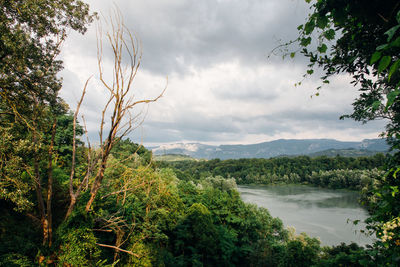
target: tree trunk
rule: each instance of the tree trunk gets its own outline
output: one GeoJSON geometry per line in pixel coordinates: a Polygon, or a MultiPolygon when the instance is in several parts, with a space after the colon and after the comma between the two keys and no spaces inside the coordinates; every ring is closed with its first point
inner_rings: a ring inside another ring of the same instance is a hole
{"type": "Polygon", "coordinates": [[[47,241],[48,237],[47,232],[47,222],[45,214],[45,209],[43,197],[42,193],[42,189],[40,175],[39,169],[38,148],[38,139],[37,137],[36,126],[33,132],[32,140],[34,144],[34,157],[33,162],[34,172],[33,176],[35,187],[36,194],[38,203],[38,207],[41,224],[42,228],[43,236],[43,243],[44,245],[47,241]]]}
{"type": "Polygon", "coordinates": [[[47,207],[46,212],[47,212],[46,216],[47,222],[47,238],[48,246],[51,247],[52,243],[52,207],[53,185],[53,169],[52,165],[53,155],[54,143],[56,130],[57,122],[56,118],[54,118],[52,129],[52,133],[50,146],[49,151],[48,172],[48,179],[47,200],[47,207]]]}
{"type": "Polygon", "coordinates": [[[74,195],[75,196],[71,196],[69,208],[68,208],[65,218],[66,219],[70,216],[73,210],[76,203],[76,196],[74,195]]]}
{"type": "Polygon", "coordinates": [[[91,189],[91,196],[88,202],[87,203],[85,210],[87,212],[89,211],[94,200],[101,186],[102,181],[104,176],[104,173],[106,166],[107,157],[103,157],[102,163],[99,170],[91,189]]]}

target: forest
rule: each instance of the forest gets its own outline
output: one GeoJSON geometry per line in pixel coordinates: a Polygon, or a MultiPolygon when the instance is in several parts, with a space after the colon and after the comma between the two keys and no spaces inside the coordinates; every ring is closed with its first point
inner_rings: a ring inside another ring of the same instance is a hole
{"type": "Polygon", "coordinates": [[[108,95],[99,117],[99,143],[90,144],[85,117],[80,114],[91,78],[87,80],[75,110],[71,110],[59,93],[64,83],[59,75],[64,63],[59,59],[63,43],[71,32],[85,34],[88,26],[100,17],[80,0],[36,0],[18,1],[1,1],[0,27],[0,266],[380,266],[398,266],[400,262],[400,235],[399,160],[400,58],[400,4],[396,1],[371,1],[367,6],[361,1],[320,0],[310,3],[311,11],[306,23],[298,27],[298,38],[282,46],[284,54],[291,57],[301,54],[309,60],[307,75],[312,75],[316,67],[323,68],[321,84],[327,84],[333,75],[343,72],[349,73],[360,94],[353,104],[353,113],[345,116],[363,122],[384,117],[388,122],[384,135],[393,149],[391,154],[357,158],[333,157],[287,157],[267,159],[213,160],[199,162],[185,161],[170,163],[153,161],[152,153],[129,138],[138,118],[131,114],[136,106],[157,102],[163,95],[166,88],[160,88],[159,95],[153,98],[131,98],[133,82],[141,64],[141,44],[124,25],[118,11],[110,22],[112,31],[98,31],[97,61],[99,68],[97,79],[108,95]],[[355,243],[323,248],[318,239],[286,229],[279,218],[273,218],[267,209],[244,203],[236,189],[236,184],[303,183],[336,189],[343,188],[361,191],[370,213],[366,222],[368,231],[378,237],[373,244],[362,248],[355,243]],[[113,69],[107,75],[103,57],[103,42],[111,46],[113,69]],[[327,41],[336,42],[328,48],[327,41]]]}
{"type": "Polygon", "coordinates": [[[195,161],[187,160],[167,162],[158,162],[159,167],[170,167],[176,169],[178,178],[184,180],[197,180],[211,176],[220,176],[228,178],[234,178],[237,184],[265,184],[282,182],[285,183],[301,183],[306,182],[318,186],[336,189],[342,188],[355,189],[362,189],[361,175],[365,173],[366,179],[375,177],[368,172],[375,169],[378,177],[380,176],[377,169],[382,169],[385,163],[386,156],[383,154],[376,154],[375,156],[354,158],[337,156],[335,157],[328,157],[322,156],[313,158],[306,156],[290,157],[282,157],[266,159],[250,159],[228,160],[221,160],[217,159],[204,161],[195,161]],[[320,178],[326,174],[338,172],[340,170],[347,173],[343,176],[348,180],[335,181],[331,179],[320,178]]]}

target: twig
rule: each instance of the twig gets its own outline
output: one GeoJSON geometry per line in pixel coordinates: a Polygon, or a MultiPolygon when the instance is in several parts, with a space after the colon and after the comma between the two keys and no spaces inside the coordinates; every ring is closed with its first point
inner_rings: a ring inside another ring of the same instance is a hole
{"type": "Polygon", "coordinates": [[[134,256],[138,258],[140,257],[139,255],[131,251],[122,249],[118,247],[110,245],[103,244],[97,243],[95,244],[102,247],[112,248],[120,251],[123,252],[127,253],[134,256]]]}

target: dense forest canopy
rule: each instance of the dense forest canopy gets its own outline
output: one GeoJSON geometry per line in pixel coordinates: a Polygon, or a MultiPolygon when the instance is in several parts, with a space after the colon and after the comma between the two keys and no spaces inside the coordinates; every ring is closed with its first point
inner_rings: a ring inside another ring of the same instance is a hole
{"type": "MultiPolygon", "coordinates": [[[[87,83],[75,111],[71,112],[58,94],[62,84],[57,75],[63,66],[58,57],[63,42],[71,30],[83,33],[95,17],[87,4],[77,0],[1,1],[0,30],[0,176],[0,266],[34,266],[43,265],[76,266],[336,266],[340,264],[350,266],[397,266],[400,261],[398,165],[399,153],[386,157],[380,154],[369,158],[309,157],[223,161],[188,162],[165,165],[153,162],[151,152],[125,137],[136,126],[128,119],[133,106],[157,101],[163,93],[153,99],[137,100],[129,97],[131,85],[139,69],[141,56],[140,44],[124,26],[117,12],[113,31],[106,33],[114,56],[114,81],[107,81],[102,69],[102,53],[98,53],[99,81],[109,92],[108,104],[104,107],[100,127],[100,142],[98,147],[90,146],[90,142],[83,142],[87,126],[78,122],[79,109],[84,99],[87,83]],[[304,234],[298,235],[284,228],[280,219],[272,217],[267,210],[243,203],[236,189],[236,183],[289,182],[308,182],[335,188],[341,187],[364,190],[372,215],[367,221],[369,230],[376,233],[378,240],[371,246],[363,248],[353,244],[321,248],[319,241],[304,234]],[[122,55],[130,56],[130,65],[124,66],[121,61],[122,55]],[[108,128],[103,125],[110,121],[108,128]]],[[[360,98],[356,100],[351,117],[361,121],[383,117],[390,119],[386,134],[395,150],[399,143],[399,62],[400,9],[398,1],[373,1],[366,6],[363,1],[318,0],[314,3],[307,23],[299,27],[300,52],[310,58],[310,67],[319,65],[325,69],[324,81],[332,75],[344,71],[352,74],[356,85],[360,85],[360,98]],[[317,50],[309,51],[308,46],[313,40],[315,31],[319,37],[317,50]],[[325,41],[332,41],[329,48],[325,41]]]]}
{"type": "Polygon", "coordinates": [[[166,162],[157,162],[161,166],[172,167],[176,169],[178,177],[183,180],[197,180],[211,176],[220,176],[228,178],[234,178],[238,184],[245,184],[256,183],[265,184],[281,182],[291,182],[295,183],[308,182],[320,186],[339,188],[348,188],[359,189],[360,184],[354,181],[351,185],[342,180],[343,184],[330,185],[326,184],[320,184],[315,181],[311,181],[311,177],[319,172],[323,172],[341,170],[345,170],[352,174],[358,171],[383,168],[386,157],[382,154],[376,154],[375,156],[354,158],[337,156],[333,157],[322,156],[313,158],[307,156],[289,157],[283,157],[267,159],[250,159],[228,160],[221,160],[217,159],[204,161],[198,161],[190,160],[166,162]]]}

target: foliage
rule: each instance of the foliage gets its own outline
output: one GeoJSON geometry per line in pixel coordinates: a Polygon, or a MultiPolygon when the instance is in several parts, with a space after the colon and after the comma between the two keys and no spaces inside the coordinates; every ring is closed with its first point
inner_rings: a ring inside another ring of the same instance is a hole
{"type": "Polygon", "coordinates": [[[198,160],[188,155],[178,154],[166,154],[164,155],[155,155],[154,158],[155,161],[176,161],[191,160],[195,161],[198,160]]]}
{"type": "Polygon", "coordinates": [[[400,261],[400,238],[397,223],[400,214],[399,181],[396,175],[400,169],[399,163],[400,155],[398,151],[400,143],[400,71],[399,67],[400,61],[400,5],[398,1],[393,0],[381,2],[377,0],[369,1],[367,5],[362,1],[348,1],[320,0],[313,3],[311,7],[312,11],[306,23],[298,27],[299,35],[298,42],[300,46],[300,52],[310,60],[308,74],[312,74],[315,66],[323,67],[322,81],[329,84],[329,77],[343,72],[352,75],[352,84],[358,87],[360,94],[353,104],[353,113],[345,116],[364,122],[380,118],[387,119],[386,131],[382,134],[387,137],[392,149],[396,153],[387,161],[386,168],[387,172],[379,181],[370,193],[373,213],[371,217],[367,220],[369,229],[375,232],[380,239],[375,244],[374,250],[377,254],[377,258],[381,258],[386,265],[398,265],[400,261]],[[316,49],[312,48],[315,43],[316,49]]]}
{"type": "Polygon", "coordinates": [[[123,140],[120,140],[116,143],[111,151],[112,155],[117,159],[119,160],[123,160],[127,161],[127,158],[129,163],[136,162],[137,165],[146,165],[151,163],[152,157],[152,153],[141,145],[137,144],[133,142],[128,138],[127,138],[123,140]]]}
{"type": "MultiPolygon", "coordinates": [[[[303,235],[295,236],[284,229],[281,219],[271,217],[267,210],[243,202],[236,188],[235,179],[225,179],[220,176],[211,176],[191,181],[179,180],[173,169],[159,168],[145,162],[149,151],[145,150],[141,154],[125,160],[121,155],[128,155],[139,147],[129,141],[125,141],[123,146],[111,154],[105,174],[103,186],[90,213],[85,212],[84,202],[90,195],[86,193],[82,195],[83,199],[68,219],[57,224],[53,247],[49,250],[40,246],[40,241],[35,243],[33,237],[40,239],[40,233],[33,228],[29,228],[37,235],[23,234],[20,238],[19,247],[12,248],[7,245],[9,235],[1,236],[6,253],[0,262],[7,265],[11,262],[26,263],[70,264],[76,266],[84,265],[89,266],[109,264],[117,264],[123,266],[193,266],[286,266],[310,266],[319,262],[321,249],[318,240],[303,235]]],[[[9,231],[11,220],[20,220],[21,214],[13,211],[11,203],[6,210],[8,220],[2,221],[1,228],[9,231]]],[[[56,193],[57,206],[62,209],[61,216],[65,214],[66,204],[66,194],[56,193]]],[[[57,189],[65,192],[68,188],[60,184],[57,189]]],[[[324,256],[323,260],[330,260],[330,255],[324,256]]],[[[16,231],[24,226],[16,224],[16,231]]]]}
{"type": "Polygon", "coordinates": [[[62,67],[62,62],[55,57],[60,53],[60,46],[66,37],[66,33],[70,29],[83,33],[86,31],[86,26],[92,19],[89,13],[87,4],[77,0],[64,0],[50,1],[46,0],[36,1],[32,0],[24,1],[2,1],[0,16],[0,30],[1,34],[0,43],[0,89],[1,102],[0,106],[2,121],[5,119],[22,123],[31,130],[38,128],[40,124],[44,127],[39,118],[44,119],[61,110],[65,110],[65,104],[58,97],[58,92],[61,87],[61,80],[56,76],[62,67]]]}
{"type": "Polygon", "coordinates": [[[400,46],[400,40],[398,28],[400,18],[397,14],[400,10],[398,2],[394,0],[382,2],[377,0],[371,1],[366,5],[361,1],[344,1],[323,0],[314,2],[311,7],[312,11],[305,24],[298,26],[299,36],[297,40],[300,47],[300,52],[310,60],[308,74],[312,74],[315,66],[322,66],[324,73],[322,77],[323,83],[328,83],[331,76],[344,72],[352,75],[354,85],[359,85],[360,95],[353,104],[354,112],[349,117],[365,122],[377,118],[389,118],[387,136],[392,136],[397,126],[396,117],[398,108],[396,102],[400,76],[398,67],[400,46]]]}
{"type": "Polygon", "coordinates": [[[348,245],[341,243],[342,244],[332,247],[325,247],[323,251],[322,259],[316,266],[360,266],[377,266],[377,262],[374,262],[374,256],[370,255],[370,251],[363,248],[354,243],[348,245]]]}
{"type": "MultiPolygon", "coordinates": [[[[380,154],[370,158],[317,157],[280,158],[268,160],[256,159],[231,161],[177,162],[167,165],[153,163],[151,152],[127,139],[121,139],[119,124],[131,107],[137,104],[156,101],[160,96],[152,100],[133,101],[114,97],[125,95],[129,89],[122,85],[111,92],[110,103],[115,99],[117,117],[112,117],[113,125],[106,139],[98,149],[86,148],[78,138],[84,131],[76,122],[77,114],[70,114],[66,105],[57,95],[62,83],[56,75],[63,65],[56,57],[69,29],[84,33],[87,25],[92,19],[86,4],[77,0],[29,1],[2,1],[0,18],[0,159],[0,266],[62,265],[67,266],[99,266],[108,264],[126,266],[204,266],[308,266],[320,263],[321,251],[319,240],[303,235],[295,236],[285,229],[280,219],[272,217],[267,210],[243,203],[236,189],[236,183],[289,181],[294,182],[318,181],[322,186],[347,187],[372,186],[364,176],[367,168],[381,166],[384,156],[380,154]],[[181,170],[168,168],[171,165],[181,170]]],[[[376,229],[382,229],[382,247],[389,247],[382,255],[394,255],[393,244],[398,234],[398,221],[390,219],[376,229]]],[[[387,187],[388,191],[376,197],[376,205],[387,202],[390,208],[397,202],[391,202],[397,195],[396,188],[387,187]]],[[[334,251],[325,250],[322,261],[342,262],[334,251]]],[[[138,64],[131,68],[130,84],[138,69],[138,64]]],[[[134,46],[131,60],[139,57],[139,53],[134,46]]],[[[391,218],[392,214],[376,213],[377,216],[391,218]]],[[[126,131],[132,128],[132,121],[128,121],[126,131]]],[[[365,257],[361,249],[351,249],[360,252],[360,258],[365,257]]],[[[395,169],[387,179],[395,178],[395,169]]],[[[385,180],[378,185],[386,186],[385,180]]]]}
{"type": "Polygon", "coordinates": [[[382,168],[386,157],[382,154],[377,154],[370,157],[360,157],[354,158],[337,156],[332,158],[323,156],[312,158],[305,156],[287,158],[257,159],[222,160],[198,161],[157,162],[158,166],[171,166],[175,168],[178,177],[182,180],[195,180],[203,179],[209,176],[215,177],[232,177],[229,179],[235,179],[237,184],[248,184],[252,183],[261,184],[280,183],[278,182],[291,183],[309,183],[318,186],[338,189],[339,188],[344,188],[360,190],[373,182],[381,172],[373,168],[382,168]]]}
{"type": "Polygon", "coordinates": [[[96,244],[96,239],[92,231],[88,228],[79,228],[77,229],[72,229],[63,235],[62,242],[63,244],[59,252],[58,259],[59,264],[77,266],[85,266],[94,265],[95,262],[97,262],[100,254],[100,250],[96,244]]]}
{"type": "MultiPolygon", "coordinates": [[[[73,116],[71,113],[61,114],[61,115],[57,117],[57,129],[55,135],[54,145],[57,152],[57,165],[63,168],[64,170],[69,171],[71,167],[71,161],[73,138],[73,116]]],[[[76,136],[80,137],[84,134],[83,127],[78,124],[76,128],[76,136]]],[[[83,143],[79,138],[75,141],[81,146],[83,143]]]]}
{"type": "Polygon", "coordinates": [[[92,21],[93,16],[89,14],[88,5],[79,0],[33,1],[13,1],[2,1],[0,17],[0,133],[5,137],[0,146],[0,198],[12,201],[16,210],[27,212],[34,218],[40,221],[42,229],[44,242],[51,245],[52,223],[53,167],[55,150],[54,143],[58,116],[67,115],[67,105],[57,96],[61,86],[61,79],[56,75],[62,68],[62,62],[56,58],[60,52],[60,46],[65,39],[68,31],[73,30],[82,33],[86,32],[86,25],[92,21]]]}
{"type": "Polygon", "coordinates": [[[318,260],[318,255],[320,251],[320,243],[318,239],[308,237],[304,232],[298,236],[294,237],[293,239],[288,242],[288,251],[285,260],[285,266],[311,266],[315,264],[318,260]]]}
{"type": "Polygon", "coordinates": [[[338,170],[324,171],[314,172],[306,178],[308,182],[314,185],[335,189],[347,188],[348,189],[353,189],[361,191],[370,191],[380,178],[384,173],[384,171],[380,171],[375,168],[370,170],[347,170],[349,169],[342,170],[338,170]]]}
{"type": "Polygon", "coordinates": [[[27,217],[22,217],[19,212],[18,212],[13,209],[13,205],[11,201],[0,200],[1,213],[0,214],[0,266],[29,266],[33,265],[33,260],[40,248],[41,238],[37,225],[32,223],[31,219],[27,217]],[[28,224],[31,227],[27,227],[28,224]]]}

